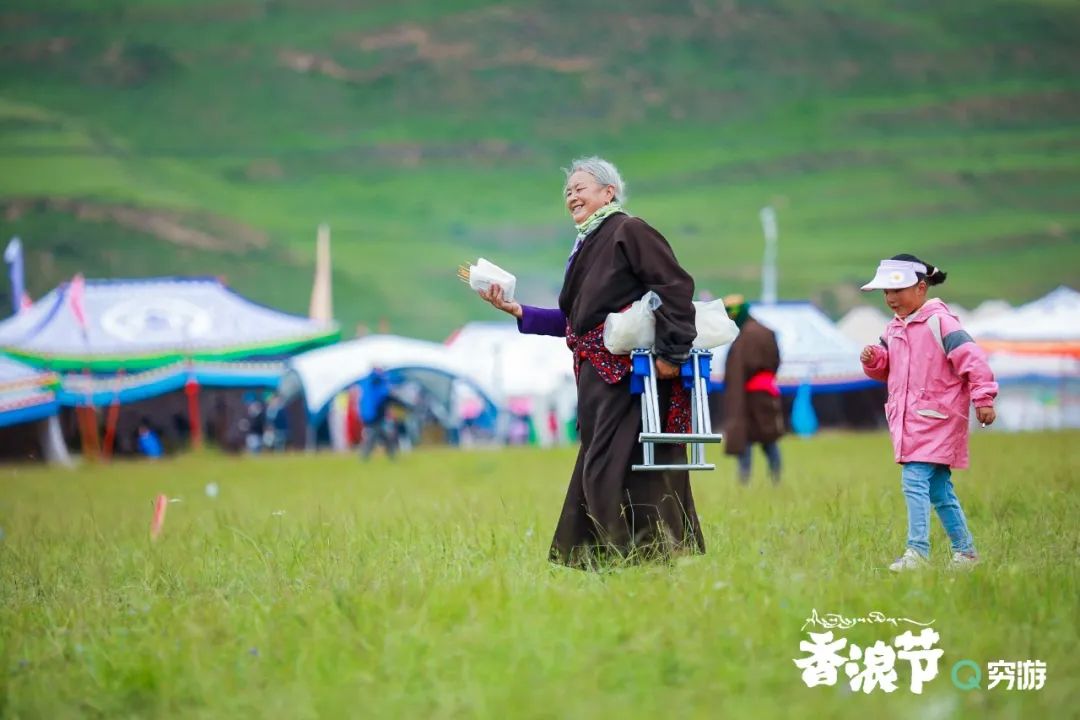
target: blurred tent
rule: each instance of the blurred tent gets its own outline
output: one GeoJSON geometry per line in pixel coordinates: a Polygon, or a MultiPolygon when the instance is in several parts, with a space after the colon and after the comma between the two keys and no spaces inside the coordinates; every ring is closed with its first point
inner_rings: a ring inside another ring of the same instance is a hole
{"type": "Polygon", "coordinates": [[[981,303],[968,313],[967,318],[961,318],[961,320],[969,324],[989,320],[995,317],[1007,314],[1011,312],[1013,308],[1007,301],[998,299],[988,300],[981,303]]]}
{"type": "MultiPolygon", "coordinates": [[[[102,375],[68,373],[62,376],[57,394],[60,405],[80,413],[96,414],[97,409],[103,410],[105,452],[134,453],[137,448],[136,436],[139,424],[145,422],[159,434],[169,450],[175,450],[187,443],[198,444],[205,435],[224,449],[238,451],[246,444],[242,424],[247,419],[247,407],[254,398],[260,398],[276,389],[286,367],[284,362],[178,362],[143,372],[102,375]],[[199,423],[192,423],[192,417],[199,417],[199,423]]],[[[301,447],[303,443],[302,424],[295,423],[300,429],[286,440],[291,447],[301,447]]]]}
{"type": "MultiPolygon", "coordinates": [[[[776,333],[780,349],[781,363],[777,378],[789,417],[794,397],[801,384],[808,383],[814,411],[821,427],[878,427],[884,424],[885,385],[865,377],[859,359],[861,345],[848,337],[819,309],[811,303],[803,301],[783,301],[773,304],[751,303],[751,315],[776,333]]],[[[712,380],[721,391],[728,345],[716,351],[712,367],[712,380]]],[[[715,427],[722,417],[721,392],[712,396],[711,406],[715,427]]]]}
{"type": "Polygon", "coordinates": [[[246,362],[217,363],[211,362],[179,362],[140,373],[105,376],[97,375],[67,374],[60,382],[58,397],[60,404],[67,407],[104,407],[116,402],[126,405],[172,392],[180,391],[193,384],[209,388],[256,388],[275,389],[286,367],[283,362],[250,363],[246,362]]]}
{"type": "Polygon", "coordinates": [[[1004,352],[991,352],[989,362],[999,384],[999,394],[996,402],[997,418],[993,429],[1007,431],[1080,428],[1080,359],[1064,355],[1035,355],[1004,352]]]}
{"type": "Polygon", "coordinates": [[[1006,312],[972,321],[966,329],[988,351],[1004,351],[1023,354],[1080,356],[1080,293],[1070,288],[1061,286],[1039,299],[1006,312]]]}
{"type": "Polygon", "coordinates": [[[145,421],[161,433],[169,448],[187,441],[200,446],[204,428],[222,446],[236,450],[244,443],[236,428],[243,420],[246,394],[275,388],[285,368],[281,360],[299,352],[336,341],[341,334],[336,325],[276,311],[245,299],[214,278],[152,278],[131,280],[95,280],[63,284],[14,317],[0,323],[0,351],[27,364],[61,374],[56,398],[62,406],[75,408],[76,424],[64,413],[64,428],[81,438],[85,455],[92,456],[99,452],[98,433],[104,429],[103,453],[134,451],[137,425],[145,421]],[[95,409],[106,408],[103,427],[95,409]]]}
{"type": "Polygon", "coordinates": [[[56,392],[59,381],[55,374],[39,370],[0,356],[0,458],[45,458],[51,461],[69,462],[56,419],[59,408],[56,392]]]}
{"type": "MultiPolygon", "coordinates": [[[[844,335],[824,313],[810,302],[784,301],[773,304],[752,303],[751,315],[776,333],[780,347],[781,363],[777,379],[783,394],[794,394],[802,381],[809,379],[815,392],[836,392],[862,389],[880,384],[865,377],[858,357],[862,346],[844,335]]],[[[713,364],[713,379],[721,382],[728,345],[716,352],[713,364]]]]}
{"type": "Polygon", "coordinates": [[[488,388],[501,407],[516,416],[528,416],[534,428],[543,428],[536,438],[546,445],[564,440],[564,429],[576,416],[576,383],[573,372],[573,357],[564,340],[557,337],[520,334],[514,322],[488,321],[468,323],[453,333],[445,342],[451,356],[463,363],[467,373],[477,384],[488,388]]]}
{"type": "Polygon", "coordinates": [[[59,411],[56,391],[59,381],[58,377],[53,373],[40,370],[4,357],[0,355],[0,427],[32,422],[53,416],[59,411]]]}
{"type": "Polygon", "coordinates": [[[566,385],[575,386],[572,355],[563,338],[520,334],[514,322],[469,322],[453,333],[445,342],[451,357],[457,358],[466,365],[468,373],[479,383],[488,385],[497,397],[545,397],[557,392],[566,385]]]}
{"type": "Polygon", "coordinates": [[[958,319],[962,326],[966,327],[971,322],[972,316],[972,312],[961,305],[950,302],[946,302],[949,308],[958,319]]]}
{"type": "Polygon", "coordinates": [[[389,335],[374,335],[314,350],[294,357],[287,364],[287,371],[279,385],[278,394],[287,405],[302,395],[309,428],[309,446],[313,444],[314,429],[323,423],[331,404],[339,394],[357,384],[377,369],[387,372],[395,385],[411,385],[413,394],[422,393],[429,408],[445,428],[454,429],[460,420],[458,405],[462,398],[480,400],[480,414],[492,421],[498,412],[486,386],[471,379],[464,360],[450,355],[442,344],[389,335]]]}
{"type": "Polygon", "coordinates": [[[1000,386],[997,403],[998,419],[994,427],[1003,430],[1021,430],[1075,428],[1080,427],[1080,293],[1068,287],[1059,287],[1041,298],[1014,309],[975,321],[967,326],[967,330],[989,354],[989,361],[1000,386]]]}
{"type": "Polygon", "coordinates": [[[333,342],[341,336],[336,325],[280,312],[245,299],[214,278],[150,278],[146,279],[88,280],[82,290],[70,283],[63,284],[14,317],[0,323],[0,350],[29,364],[57,371],[89,371],[95,373],[146,370],[185,360],[202,361],[258,360],[277,359],[333,342]]]}
{"type": "Polygon", "coordinates": [[[849,311],[837,324],[837,329],[847,338],[860,347],[878,342],[891,318],[879,309],[869,306],[858,306],[849,311]]]}

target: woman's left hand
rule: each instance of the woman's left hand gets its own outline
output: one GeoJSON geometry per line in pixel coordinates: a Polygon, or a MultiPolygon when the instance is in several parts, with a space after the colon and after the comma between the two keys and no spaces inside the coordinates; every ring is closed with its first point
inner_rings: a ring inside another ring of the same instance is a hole
{"type": "Polygon", "coordinates": [[[503,289],[498,285],[491,285],[487,291],[479,290],[477,292],[482,299],[497,308],[519,319],[523,317],[523,308],[519,303],[511,301],[507,301],[504,296],[503,289]]]}
{"type": "Polygon", "coordinates": [[[680,369],[679,366],[670,363],[658,357],[655,360],[655,366],[657,374],[657,378],[663,380],[679,378],[680,369]]]}
{"type": "Polygon", "coordinates": [[[975,410],[977,419],[983,427],[990,425],[996,420],[996,413],[993,406],[986,406],[984,407],[977,407],[975,410]]]}

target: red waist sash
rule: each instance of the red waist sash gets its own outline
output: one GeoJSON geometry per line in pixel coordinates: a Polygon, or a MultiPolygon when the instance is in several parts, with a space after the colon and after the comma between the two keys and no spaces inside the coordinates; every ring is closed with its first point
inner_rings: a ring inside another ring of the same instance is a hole
{"type": "Polygon", "coordinates": [[[774,397],[780,397],[780,391],[776,381],[775,372],[767,371],[760,371],[752,376],[746,383],[744,387],[747,392],[765,392],[774,397]]]}
{"type": "MultiPolygon", "coordinates": [[[[566,342],[573,354],[575,378],[579,378],[581,362],[588,361],[607,384],[617,384],[630,374],[632,368],[630,356],[614,355],[607,350],[603,343],[603,323],[581,336],[575,335],[568,322],[566,332],[566,342]]],[[[675,382],[672,389],[671,400],[664,426],[664,431],[670,433],[689,433],[691,426],[691,413],[689,392],[681,382],[675,382]]]]}

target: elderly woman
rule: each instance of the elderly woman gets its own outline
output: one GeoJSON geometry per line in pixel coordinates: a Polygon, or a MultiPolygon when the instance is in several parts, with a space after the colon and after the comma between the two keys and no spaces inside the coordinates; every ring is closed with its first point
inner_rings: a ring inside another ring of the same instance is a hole
{"type": "MultiPolygon", "coordinates": [[[[574,355],[581,445],[550,551],[551,560],[577,567],[589,566],[597,560],[663,556],[678,550],[705,552],[687,470],[634,472],[631,465],[642,463],[640,400],[629,391],[630,357],[609,354],[603,344],[603,324],[608,313],[621,311],[652,289],[663,301],[657,312],[654,351],[662,414],[668,430],[685,427],[690,412],[685,391],[676,382],[680,364],[688,357],[696,333],[692,277],[680,266],[667,240],[647,223],[624,212],[625,186],[615,166],[603,159],[592,157],[575,161],[567,172],[564,202],[578,230],[567,264],[558,308],[536,308],[505,300],[499,286],[479,294],[485,301],[517,318],[520,332],[565,337],[574,355]]],[[[685,464],[684,446],[657,445],[656,464],[685,464]]]]}

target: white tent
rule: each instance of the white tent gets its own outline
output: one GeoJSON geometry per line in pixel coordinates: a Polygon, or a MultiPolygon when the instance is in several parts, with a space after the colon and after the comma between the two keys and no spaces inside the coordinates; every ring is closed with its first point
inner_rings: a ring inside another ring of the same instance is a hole
{"type": "Polygon", "coordinates": [[[846,337],[860,347],[865,345],[877,343],[890,319],[888,315],[876,308],[864,305],[853,308],[837,323],[837,329],[846,337]]]}
{"type": "Polygon", "coordinates": [[[999,420],[994,428],[1005,430],[1059,429],[1080,427],[1080,293],[1067,287],[1060,287],[1041,298],[1001,314],[970,323],[966,329],[988,351],[990,364],[1000,385],[997,407],[999,420]]]}
{"type": "Polygon", "coordinates": [[[490,389],[496,398],[551,396],[566,387],[574,388],[573,357],[563,338],[519,333],[514,322],[493,322],[470,322],[452,335],[446,342],[450,357],[455,358],[464,365],[469,376],[482,386],[490,389]]]}
{"type": "Polygon", "coordinates": [[[972,317],[972,311],[968,310],[961,305],[955,303],[947,302],[948,307],[957,318],[961,325],[966,328],[971,321],[972,317]]]}
{"type": "MultiPolygon", "coordinates": [[[[325,347],[293,357],[288,364],[290,371],[282,381],[280,393],[287,396],[302,389],[308,413],[312,416],[320,415],[338,393],[369,375],[376,368],[388,371],[418,370],[437,374],[451,381],[471,378],[464,358],[452,356],[442,344],[389,335],[375,335],[325,347]]],[[[480,385],[479,390],[483,393],[487,387],[480,385]]]]}
{"type": "MultiPolygon", "coordinates": [[[[778,381],[782,389],[792,389],[808,378],[815,389],[823,391],[837,391],[854,390],[876,385],[864,375],[859,358],[861,345],[846,337],[826,315],[810,302],[781,302],[774,304],[755,303],[751,307],[751,315],[777,334],[781,358],[778,381]]],[[[712,374],[714,379],[722,378],[727,350],[726,346],[715,354],[712,374]]]]}
{"type": "Polygon", "coordinates": [[[982,322],[1011,312],[1013,308],[1009,303],[1003,300],[988,300],[983,302],[973,309],[968,315],[967,322],[972,323],[982,322]]]}
{"type": "Polygon", "coordinates": [[[573,369],[573,357],[563,338],[520,334],[514,322],[470,322],[453,334],[446,343],[452,357],[458,358],[467,365],[469,375],[480,385],[488,388],[501,407],[519,415],[523,413],[530,416],[542,444],[560,443],[565,439],[562,429],[576,416],[577,389],[573,369]]]}
{"type": "Polygon", "coordinates": [[[1080,428],[1080,359],[1063,355],[1035,355],[1004,352],[989,353],[989,362],[999,386],[999,393],[995,402],[998,418],[993,427],[1004,431],[1080,428]]]}
{"type": "Polygon", "coordinates": [[[966,328],[970,334],[978,340],[1018,342],[1049,342],[1080,341],[1080,293],[1070,288],[1061,286],[1039,299],[1004,313],[974,320],[966,328]]]}

